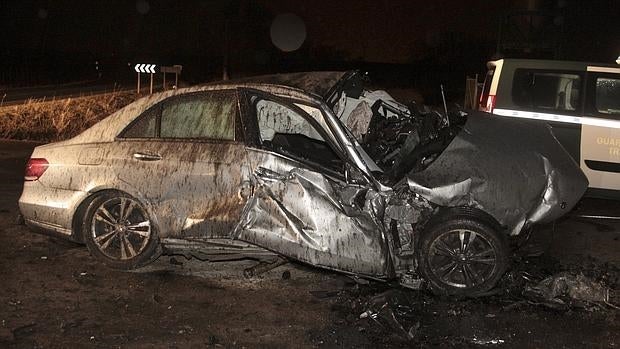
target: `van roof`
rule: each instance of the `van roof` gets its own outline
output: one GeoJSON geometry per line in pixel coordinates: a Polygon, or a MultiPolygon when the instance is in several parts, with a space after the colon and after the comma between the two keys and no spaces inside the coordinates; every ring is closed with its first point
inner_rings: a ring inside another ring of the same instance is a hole
{"type": "Polygon", "coordinates": [[[518,59],[506,58],[487,62],[487,67],[489,68],[493,66],[501,64],[504,66],[516,66],[526,68],[537,68],[541,69],[556,68],[562,69],[585,70],[590,66],[613,68],[620,69],[620,65],[608,63],[598,63],[575,61],[549,60],[523,59],[518,59]]]}

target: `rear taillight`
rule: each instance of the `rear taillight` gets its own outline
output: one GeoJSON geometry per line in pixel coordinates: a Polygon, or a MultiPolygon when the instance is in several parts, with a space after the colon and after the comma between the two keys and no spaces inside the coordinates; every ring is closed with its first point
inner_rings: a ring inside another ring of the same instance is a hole
{"type": "Polygon", "coordinates": [[[495,95],[489,95],[487,98],[486,104],[485,107],[485,111],[489,113],[492,113],[495,107],[496,97],[495,95]]]}
{"type": "Polygon", "coordinates": [[[49,163],[46,159],[42,158],[30,158],[26,166],[25,175],[25,181],[35,181],[39,179],[47,169],[49,165],[49,163]]]}

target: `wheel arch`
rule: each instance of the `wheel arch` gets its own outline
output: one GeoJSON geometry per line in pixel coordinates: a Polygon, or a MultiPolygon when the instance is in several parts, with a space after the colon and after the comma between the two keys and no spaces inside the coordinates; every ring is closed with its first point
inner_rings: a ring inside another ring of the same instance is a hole
{"type": "Polygon", "coordinates": [[[90,206],[96,198],[107,193],[122,193],[130,196],[140,202],[141,205],[147,210],[155,229],[155,233],[159,236],[159,226],[157,216],[148,201],[144,199],[141,195],[135,195],[127,191],[115,188],[99,188],[96,190],[90,191],[77,206],[76,210],[74,212],[71,225],[72,237],[73,240],[81,243],[85,243],[82,226],[84,217],[90,206]]]}
{"type": "Polygon", "coordinates": [[[474,207],[466,206],[461,206],[457,207],[441,207],[438,212],[430,218],[428,222],[424,226],[423,231],[427,231],[448,219],[463,218],[467,218],[475,220],[488,225],[492,228],[508,236],[508,232],[506,228],[501,225],[493,216],[482,210],[474,207]]]}

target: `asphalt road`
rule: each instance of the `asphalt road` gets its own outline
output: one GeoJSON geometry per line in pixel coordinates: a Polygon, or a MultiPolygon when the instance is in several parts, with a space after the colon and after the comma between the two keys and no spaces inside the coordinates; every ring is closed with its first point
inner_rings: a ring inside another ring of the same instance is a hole
{"type": "MultiPolygon", "coordinates": [[[[403,347],[434,348],[612,348],[620,346],[619,311],[608,307],[552,309],[510,293],[475,299],[440,298],[423,291],[391,290],[389,285],[374,283],[359,284],[349,277],[296,264],[286,264],[256,278],[245,279],[241,272],[254,262],[214,263],[164,256],[151,265],[134,272],[121,272],[103,267],[92,258],[85,247],[51,239],[31,232],[24,226],[15,225],[18,198],[21,191],[24,165],[35,143],[0,140],[0,348],[62,348],[66,347],[137,348],[382,348],[403,347]],[[391,320],[388,304],[398,298],[398,324],[391,320]],[[397,292],[398,297],[386,296],[386,292],[397,292]],[[400,326],[411,336],[404,339],[400,326]]],[[[618,286],[620,222],[569,217],[551,225],[538,229],[533,240],[514,260],[512,268],[503,283],[510,285],[517,270],[528,270],[527,275],[546,275],[569,268],[606,276],[609,283],[618,286]]],[[[620,212],[619,203],[599,200],[584,200],[578,212],[620,212]]]]}

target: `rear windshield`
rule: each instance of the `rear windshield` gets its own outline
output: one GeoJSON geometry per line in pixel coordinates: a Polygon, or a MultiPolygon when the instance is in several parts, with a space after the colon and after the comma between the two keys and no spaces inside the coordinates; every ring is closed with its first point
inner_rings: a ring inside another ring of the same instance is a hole
{"type": "Polygon", "coordinates": [[[520,107],[543,110],[541,111],[575,111],[579,108],[579,104],[581,100],[581,90],[582,80],[580,74],[576,72],[553,71],[529,69],[516,69],[514,74],[512,90],[512,96],[514,104],[520,107]]]}

